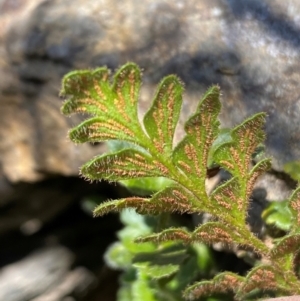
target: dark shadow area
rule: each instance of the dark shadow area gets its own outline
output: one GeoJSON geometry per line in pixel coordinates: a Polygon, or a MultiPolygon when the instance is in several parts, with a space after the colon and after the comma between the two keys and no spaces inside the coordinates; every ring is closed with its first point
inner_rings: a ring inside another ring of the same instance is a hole
{"type": "Polygon", "coordinates": [[[47,246],[47,241],[51,238],[57,244],[65,246],[72,250],[76,255],[75,265],[82,265],[87,266],[92,269],[94,261],[94,267],[102,263],[102,257],[98,254],[103,254],[107,245],[116,239],[114,232],[121,227],[119,220],[117,215],[109,215],[102,218],[93,218],[91,213],[88,209],[84,210],[82,206],[84,199],[89,198],[98,199],[99,201],[118,197],[122,189],[118,191],[118,186],[111,186],[104,182],[100,183],[90,183],[82,179],[76,178],[55,177],[33,184],[21,183],[14,186],[14,193],[7,202],[0,210],[0,230],[2,234],[0,238],[0,267],[21,259],[36,249],[47,246]],[[36,221],[40,225],[37,229],[33,229],[31,234],[30,226],[26,226],[27,221],[36,221]]]}

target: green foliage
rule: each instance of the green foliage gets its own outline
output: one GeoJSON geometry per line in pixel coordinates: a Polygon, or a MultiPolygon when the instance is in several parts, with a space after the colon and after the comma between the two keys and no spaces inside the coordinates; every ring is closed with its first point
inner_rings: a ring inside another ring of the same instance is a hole
{"type": "Polygon", "coordinates": [[[131,299],[135,301],[146,300],[151,296],[152,300],[169,300],[178,301],[182,300],[181,296],[181,292],[187,284],[194,281],[200,276],[208,276],[214,264],[211,253],[208,247],[202,244],[196,244],[188,248],[175,242],[164,242],[158,246],[150,242],[142,244],[134,242],[134,238],[152,233],[157,224],[157,219],[139,215],[132,210],[128,210],[121,211],[121,219],[125,227],[117,233],[119,241],[110,246],[105,255],[106,262],[112,268],[122,269],[124,272],[121,278],[121,288],[118,294],[118,300],[122,301],[131,299]]]}
{"type": "MultiPolygon", "coordinates": [[[[221,243],[230,247],[237,246],[254,252],[261,261],[244,276],[228,272],[219,273],[212,279],[189,284],[183,291],[184,299],[193,300],[212,295],[232,293],[236,300],[245,300],[257,291],[274,293],[278,295],[300,294],[300,283],[293,264],[299,251],[300,233],[300,187],[296,189],[288,201],[288,209],[291,213],[287,235],[268,243],[261,240],[252,232],[247,224],[247,216],[254,184],[258,177],[267,171],[271,165],[270,159],[257,159],[255,164],[252,159],[265,138],[263,127],[265,120],[265,113],[257,113],[232,129],[222,130],[218,119],[221,109],[219,86],[212,86],[204,95],[195,112],[186,122],[184,128],[187,135],[175,146],[173,142],[175,131],[181,110],[183,86],[175,75],[166,76],[160,83],[151,105],[141,124],[138,118],[137,108],[141,77],[140,69],[134,63],[129,63],[118,69],[111,82],[107,68],[99,68],[93,71],[74,71],[65,76],[63,82],[62,95],[68,98],[61,109],[64,114],[86,113],[92,116],[70,131],[70,139],[76,143],[107,141],[115,140],[128,142],[127,147],[96,157],[82,166],[81,174],[89,180],[130,181],[145,179],[170,179],[163,185],[158,185],[149,189],[151,196],[142,195],[104,202],[94,209],[94,215],[99,216],[112,212],[117,212],[130,208],[143,215],[161,215],[161,226],[151,230],[134,226],[124,228],[124,233],[119,233],[120,243],[113,246],[106,257],[119,267],[127,270],[120,293],[119,300],[177,300],[174,294],[166,296],[171,288],[173,281],[177,279],[176,289],[182,288],[183,279],[181,275],[189,261],[188,251],[182,244],[188,245],[221,243]],[[174,212],[194,214],[209,213],[214,220],[192,229],[179,227],[162,220],[174,212]],[[218,187],[210,194],[206,192],[205,183],[211,167],[218,166],[232,174],[230,179],[218,187]],[[126,279],[132,279],[130,289],[126,288],[126,279]],[[117,255],[124,251],[127,255],[117,260],[117,255]],[[137,237],[136,242],[132,242],[132,237],[137,237]],[[176,252],[172,249],[181,246],[176,252]],[[139,246],[136,253],[137,241],[139,246]]],[[[136,182],[132,185],[140,188],[141,182],[136,182]]],[[[187,279],[191,282],[195,280],[194,276],[187,279]]]]}
{"type": "Polygon", "coordinates": [[[300,161],[295,161],[287,163],[284,166],[284,171],[290,175],[292,179],[294,179],[296,181],[300,181],[300,161]]]}
{"type": "Polygon", "coordinates": [[[275,227],[286,232],[290,230],[292,223],[292,216],[291,212],[289,208],[289,201],[287,200],[285,201],[277,201],[271,202],[269,206],[263,211],[262,217],[267,225],[271,227],[275,227]]]}

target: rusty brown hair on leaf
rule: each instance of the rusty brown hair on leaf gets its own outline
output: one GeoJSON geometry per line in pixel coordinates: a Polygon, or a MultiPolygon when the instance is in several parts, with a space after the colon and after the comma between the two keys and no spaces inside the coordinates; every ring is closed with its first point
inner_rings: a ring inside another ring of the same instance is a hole
{"type": "Polygon", "coordinates": [[[84,120],[69,131],[69,138],[76,143],[116,141],[127,143],[126,147],[97,156],[82,166],[80,172],[87,180],[105,180],[109,182],[168,179],[168,184],[152,190],[146,197],[137,195],[101,203],[94,209],[94,215],[98,216],[130,208],[143,215],[158,215],[164,217],[172,213],[201,215],[207,212],[211,220],[192,229],[168,225],[154,233],[138,239],[139,243],[152,242],[159,245],[171,241],[186,244],[203,243],[211,245],[220,243],[232,248],[237,246],[245,248],[259,258],[269,261],[268,267],[260,263],[244,277],[228,272],[220,273],[211,280],[187,286],[183,297],[189,300],[215,293],[233,292],[236,300],[242,299],[258,287],[262,290],[271,290],[279,293],[300,294],[300,283],[293,259],[299,250],[300,216],[300,187],[297,188],[290,198],[289,208],[293,217],[291,230],[282,238],[272,244],[267,244],[255,234],[247,223],[252,193],[257,179],[271,167],[271,159],[253,160],[253,154],[266,137],[263,129],[266,113],[255,114],[231,129],[222,129],[219,117],[221,112],[220,87],[216,85],[210,87],[199,102],[195,112],[187,119],[184,125],[185,136],[175,146],[174,137],[182,109],[184,87],[177,75],[168,75],[161,80],[151,103],[141,122],[138,117],[138,106],[142,77],[140,68],[134,63],[129,62],[118,69],[112,77],[106,67],[89,70],[72,71],[63,78],[61,94],[66,99],[61,109],[62,113],[68,116],[77,113],[84,113],[84,120]],[[211,193],[207,193],[206,184],[208,178],[215,176],[221,170],[225,170],[230,174],[229,179],[215,188],[211,193]]]}

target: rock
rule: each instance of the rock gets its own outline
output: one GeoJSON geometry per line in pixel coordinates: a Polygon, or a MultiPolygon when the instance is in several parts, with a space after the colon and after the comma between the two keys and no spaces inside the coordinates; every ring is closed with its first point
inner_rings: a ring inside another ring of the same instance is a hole
{"type": "Polygon", "coordinates": [[[282,1],[276,0],[247,0],[177,1],[144,1],[128,0],[120,2],[116,0],[94,1],[88,4],[81,0],[56,0],[52,1],[28,0],[13,6],[12,1],[6,0],[1,5],[0,54],[1,98],[0,127],[0,155],[3,174],[11,181],[35,181],[49,174],[76,175],[81,164],[104,149],[102,144],[96,146],[86,145],[75,146],[66,139],[67,130],[78,121],[78,117],[68,119],[58,113],[62,102],[58,97],[61,77],[70,70],[105,65],[113,69],[130,60],[138,63],[144,70],[144,86],[142,90],[141,109],[145,111],[155,86],[162,76],[171,73],[177,73],[186,84],[185,104],[183,110],[184,117],[190,113],[207,87],[217,82],[223,90],[223,105],[222,122],[224,126],[233,126],[255,112],[264,111],[268,114],[267,127],[267,154],[273,157],[273,169],[282,170],[284,163],[300,158],[300,130],[298,125],[300,105],[298,85],[300,64],[299,56],[300,4],[297,0],[282,1]]]}
{"type": "Polygon", "coordinates": [[[300,299],[300,295],[296,296],[282,297],[275,298],[265,299],[262,301],[299,301],[300,299]]]}
{"type": "Polygon", "coordinates": [[[79,296],[83,296],[90,290],[95,286],[96,278],[91,272],[84,268],[80,267],[68,273],[61,282],[56,285],[55,287],[51,288],[51,291],[46,292],[38,297],[31,300],[32,301],[59,301],[65,299],[63,298],[72,294],[72,293],[79,296]]]}
{"type": "MultiPolygon", "coordinates": [[[[21,202],[12,202],[5,206],[0,207],[1,220],[0,247],[0,300],[15,301],[29,300],[40,301],[60,301],[72,298],[76,300],[92,300],[86,296],[96,291],[100,301],[105,299],[106,294],[114,296],[117,284],[116,277],[111,278],[112,274],[105,266],[103,262],[103,254],[108,246],[116,239],[115,233],[121,226],[117,215],[112,215],[97,219],[93,218],[90,209],[83,209],[85,203],[95,197],[99,203],[101,197],[107,194],[114,198],[114,192],[109,190],[103,191],[99,190],[99,183],[90,184],[82,180],[83,187],[78,180],[73,182],[78,191],[74,187],[72,191],[61,178],[52,179],[52,190],[58,190],[53,183],[60,184],[65,193],[65,198],[69,194],[67,207],[63,202],[62,191],[51,199],[47,198],[49,191],[45,190],[43,197],[39,191],[42,208],[27,203],[28,199],[22,199],[25,204],[21,207],[21,202]],[[32,212],[39,211],[50,211],[45,220],[45,215],[29,220],[21,225],[17,223],[21,218],[25,219],[32,212]],[[15,212],[19,210],[20,214],[15,217],[9,211],[9,207],[15,207],[15,212]],[[6,213],[15,222],[7,225],[8,220],[4,218],[6,213]],[[106,283],[106,276],[111,279],[110,283],[106,283]],[[57,204],[61,202],[63,204],[60,209],[57,204]],[[43,203],[43,199],[48,200],[47,204],[43,203]],[[26,203],[28,208],[24,210],[26,203]],[[17,230],[21,226],[21,232],[17,230]]],[[[50,190],[49,180],[44,183],[50,190]]],[[[30,192],[31,187],[27,187],[26,195],[30,192]]],[[[20,193],[26,191],[23,186],[20,193]]],[[[25,184],[28,186],[39,185],[35,184],[25,184]]]]}
{"type": "Polygon", "coordinates": [[[41,249],[32,254],[29,255],[20,261],[6,266],[1,270],[0,277],[0,299],[10,301],[16,301],[29,300],[44,292],[53,286],[59,284],[69,269],[72,263],[72,254],[66,249],[62,247],[51,248],[41,249]]]}

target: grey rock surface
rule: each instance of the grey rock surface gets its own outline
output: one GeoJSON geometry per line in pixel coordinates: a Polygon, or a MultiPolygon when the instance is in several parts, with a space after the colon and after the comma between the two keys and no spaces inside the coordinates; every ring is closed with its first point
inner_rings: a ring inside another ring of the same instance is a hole
{"type": "Polygon", "coordinates": [[[116,198],[116,187],[112,188],[102,183],[89,183],[81,179],[59,177],[33,184],[25,183],[14,188],[20,194],[12,194],[5,205],[0,205],[0,300],[15,301],[33,300],[38,301],[59,301],[74,300],[95,301],[99,300],[112,301],[115,297],[117,281],[117,274],[107,270],[103,262],[103,255],[108,245],[115,240],[115,231],[121,227],[117,216],[109,216],[96,219],[92,217],[91,208],[87,208],[88,204],[94,197],[98,202],[107,195],[116,198]],[[92,298],[91,293],[97,294],[100,298],[92,298]],[[106,277],[110,279],[107,283],[106,277]]]}
{"type": "Polygon", "coordinates": [[[21,261],[8,265],[0,271],[0,299],[5,300],[14,301],[29,300],[37,296],[57,284],[60,283],[72,264],[72,254],[66,249],[62,247],[57,247],[53,248],[47,248],[37,251],[22,259],[21,261]]]}
{"type": "Polygon", "coordinates": [[[11,181],[35,181],[48,173],[77,174],[79,166],[89,158],[103,150],[103,146],[75,146],[66,140],[67,129],[76,123],[76,118],[67,119],[59,114],[61,101],[58,97],[61,77],[67,72],[77,68],[88,68],[106,65],[113,69],[128,61],[137,62],[144,70],[144,83],[141,100],[141,110],[145,112],[155,86],[162,76],[172,73],[178,74],[186,84],[185,103],[183,110],[184,118],[192,111],[207,87],[217,82],[223,90],[223,108],[222,121],[224,126],[232,126],[258,111],[267,111],[267,153],[272,156],[274,169],[282,170],[283,163],[300,158],[300,130],[299,123],[300,105],[298,85],[299,79],[300,13],[300,3],[296,0],[281,1],[277,0],[245,0],[179,1],[167,0],[163,1],[109,0],[88,2],[79,0],[56,0],[52,1],[28,0],[14,6],[10,0],[1,2],[0,65],[0,92],[1,96],[0,127],[0,159],[3,174],[11,181]]]}

